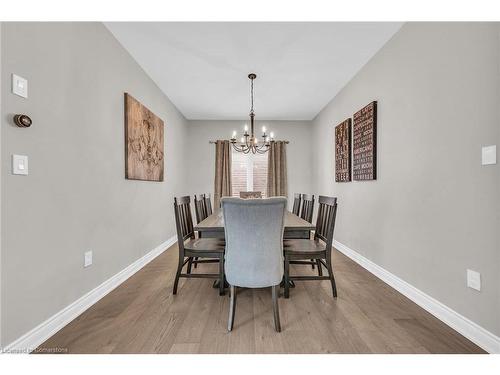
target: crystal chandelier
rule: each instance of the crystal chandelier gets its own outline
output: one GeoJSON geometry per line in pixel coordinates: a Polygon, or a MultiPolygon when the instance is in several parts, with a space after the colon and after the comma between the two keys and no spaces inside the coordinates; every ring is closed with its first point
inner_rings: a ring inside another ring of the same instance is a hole
{"type": "Polygon", "coordinates": [[[230,141],[233,147],[236,151],[248,154],[249,152],[262,154],[268,151],[271,144],[274,140],[274,135],[271,131],[269,135],[267,135],[265,126],[262,127],[262,133],[261,140],[254,135],[254,119],[255,115],[254,110],[254,79],[256,79],[256,74],[252,73],[247,76],[251,81],[251,108],[249,116],[250,116],[250,135],[248,132],[248,125],[245,125],[244,132],[239,143],[236,138],[237,132],[233,131],[232,137],[230,141]]]}

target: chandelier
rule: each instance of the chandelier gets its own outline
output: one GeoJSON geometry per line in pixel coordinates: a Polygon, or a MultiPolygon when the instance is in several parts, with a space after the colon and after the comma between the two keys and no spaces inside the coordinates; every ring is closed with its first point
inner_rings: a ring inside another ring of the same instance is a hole
{"type": "Polygon", "coordinates": [[[237,132],[233,131],[232,137],[230,141],[233,147],[236,151],[248,154],[249,152],[262,154],[268,151],[271,144],[274,140],[274,135],[271,131],[269,135],[267,135],[265,126],[262,127],[262,132],[261,141],[254,133],[254,119],[255,115],[254,110],[254,81],[256,78],[256,74],[251,73],[247,76],[251,81],[251,108],[249,116],[250,116],[250,133],[248,133],[248,125],[245,125],[244,129],[244,133],[239,142],[236,139],[237,132]]]}

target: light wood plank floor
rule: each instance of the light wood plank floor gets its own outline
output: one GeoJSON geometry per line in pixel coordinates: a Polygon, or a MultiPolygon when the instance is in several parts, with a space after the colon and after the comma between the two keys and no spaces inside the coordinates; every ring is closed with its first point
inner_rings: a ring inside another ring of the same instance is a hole
{"type": "MultiPolygon", "coordinates": [[[[279,334],[274,331],[270,289],[239,289],[234,329],[231,333],[227,333],[228,295],[220,297],[217,290],[211,287],[212,280],[196,279],[181,279],[177,296],[172,296],[172,287],[177,261],[177,247],[174,245],[112,292],[97,303],[43,344],[41,348],[65,348],[70,353],[483,353],[484,351],[340,253],[334,250],[333,262],[338,288],[338,299],[333,299],[328,281],[315,281],[297,282],[296,288],[291,289],[290,299],[279,299],[282,330],[279,334]]],[[[313,272],[308,266],[296,266],[291,269],[296,273],[307,274],[313,272]]],[[[199,265],[195,272],[207,271],[213,264],[199,265]]]]}

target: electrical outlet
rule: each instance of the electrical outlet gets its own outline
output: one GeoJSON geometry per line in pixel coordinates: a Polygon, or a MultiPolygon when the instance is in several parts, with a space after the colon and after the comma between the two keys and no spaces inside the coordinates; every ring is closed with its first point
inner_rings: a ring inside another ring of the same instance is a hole
{"type": "Polygon", "coordinates": [[[88,266],[92,265],[92,251],[88,251],[84,253],[84,267],[90,267],[88,266]]]}
{"type": "Polygon", "coordinates": [[[480,291],[481,289],[481,280],[480,273],[469,269],[467,269],[467,286],[470,288],[480,291]]]}

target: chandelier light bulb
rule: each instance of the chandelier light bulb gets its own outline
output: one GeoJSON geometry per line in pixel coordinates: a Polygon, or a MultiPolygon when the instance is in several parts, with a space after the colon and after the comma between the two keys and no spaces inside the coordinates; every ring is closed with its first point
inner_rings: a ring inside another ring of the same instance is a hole
{"type": "Polygon", "coordinates": [[[271,139],[275,138],[274,137],[274,133],[272,131],[270,134],[271,139]]]}
{"type": "Polygon", "coordinates": [[[265,133],[266,132],[266,128],[264,125],[262,128],[262,132],[265,133]]]}
{"type": "Polygon", "coordinates": [[[235,139],[237,134],[237,132],[235,131],[233,131],[232,136],[233,139],[235,139]]]}
{"type": "Polygon", "coordinates": [[[245,132],[249,131],[248,130],[248,126],[246,123],[244,127],[245,132]]]}
{"type": "Polygon", "coordinates": [[[240,142],[243,143],[244,143],[244,137],[241,137],[240,142]]]}

